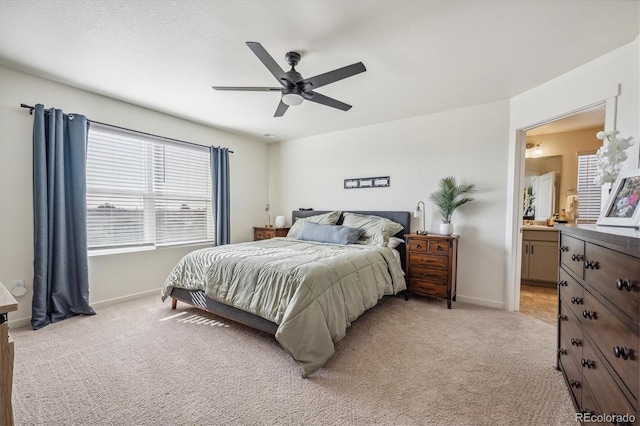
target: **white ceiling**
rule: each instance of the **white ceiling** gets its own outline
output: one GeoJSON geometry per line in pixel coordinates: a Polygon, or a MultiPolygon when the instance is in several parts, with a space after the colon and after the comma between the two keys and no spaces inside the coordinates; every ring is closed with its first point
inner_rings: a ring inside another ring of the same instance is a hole
{"type": "Polygon", "coordinates": [[[0,0],[0,64],[127,102],[264,140],[263,133],[272,133],[280,139],[297,138],[506,99],[530,89],[636,39],[640,25],[640,1],[526,0],[390,1],[258,0],[254,1],[156,0],[0,0]],[[279,92],[215,92],[210,86],[278,86],[277,82],[246,45],[246,41],[259,41],[286,71],[285,53],[294,49],[303,55],[297,70],[306,78],[362,60],[368,71],[321,88],[318,92],[354,106],[347,113],[310,102],[289,109],[283,118],[272,117],[279,101],[279,92]]]}

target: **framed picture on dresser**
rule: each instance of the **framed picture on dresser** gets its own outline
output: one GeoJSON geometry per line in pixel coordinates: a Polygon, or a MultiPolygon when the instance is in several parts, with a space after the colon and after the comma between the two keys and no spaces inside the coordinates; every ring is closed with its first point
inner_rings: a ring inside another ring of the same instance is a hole
{"type": "Polygon", "coordinates": [[[623,172],[619,175],[612,187],[610,194],[597,222],[597,225],[628,227],[640,228],[640,169],[623,172]]]}

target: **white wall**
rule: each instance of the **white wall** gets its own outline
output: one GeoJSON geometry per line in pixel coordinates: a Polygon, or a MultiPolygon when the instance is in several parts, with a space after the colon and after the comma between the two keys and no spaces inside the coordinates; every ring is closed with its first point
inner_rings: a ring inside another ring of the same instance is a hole
{"type": "MultiPolygon", "coordinates": [[[[461,183],[475,183],[478,188],[475,201],[460,208],[454,214],[455,233],[460,234],[458,262],[458,300],[502,308],[505,282],[506,259],[504,246],[509,108],[507,100],[478,106],[274,144],[270,148],[270,186],[271,202],[276,214],[291,216],[291,211],[299,208],[361,210],[388,210],[413,211],[420,200],[426,202],[427,230],[437,232],[440,220],[428,196],[437,189],[438,179],[452,175],[461,183]],[[343,189],[344,178],[391,176],[390,188],[343,189]]],[[[412,230],[421,227],[418,219],[413,219],[412,230]]]]}
{"type": "MultiPolygon", "coordinates": [[[[9,289],[13,279],[25,279],[29,290],[27,294],[18,298],[19,310],[10,315],[12,324],[31,317],[33,266],[32,146],[32,118],[26,109],[19,108],[21,103],[32,105],[38,103],[85,115],[90,119],[115,125],[205,145],[227,146],[235,152],[230,158],[231,182],[231,237],[233,242],[252,240],[252,226],[264,222],[264,206],[267,202],[268,148],[266,144],[167,115],[66,86],[0,66],[0,279],[9,289]]],[[[89,257],[90,281],[90,301],[94,306],[147,292],[159,291],[171,267],[186,253],[193,250],[192,246],[177,248],[166,248],[145,252],[89,257]]]]}
{"type": "MultiPolygon", "coordinates": [[[[521,220],[513,208],[519,197],[523,172],[521,161],[524,148],[520,143],[518,129],[527,129],[591,105],[607,100],[607,116],[605,122],[605,131],[615,128],[621,132],[621,136],[633,136],[636,142],[627,152],[629,157],[623,165],[623,170],[636,169],[640,161],[640,36],[634,41],[544,84],[511,99],[510,104],[509,183],[508,192],[506,246],[510,248],[510,259],[506,291],[507,309],[511,310],[517,308],[519,293],[518,279],[519,274],[520,244],[521,239],[518,230],[521,220]],[[618,114],[611,114],[615,109],[618,114]]],[[[603,202],[606,202],[606,188],[603,192],[603,202]]]]}

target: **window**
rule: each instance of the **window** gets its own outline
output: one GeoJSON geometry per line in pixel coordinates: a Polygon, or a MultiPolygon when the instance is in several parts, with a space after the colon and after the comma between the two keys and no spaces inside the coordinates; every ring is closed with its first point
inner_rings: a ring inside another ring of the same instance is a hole
{"type": "Polygon", "coordinates": [[[578,199],[578,220],[581,222],[595,222],[599,216],[601,204],[601,186],[593,182],[595,181],[597,170],[597,163],[595,153],[578,153],[578,181],[577,185],[578,199]]]}
{"type": "Polygon", "coordinates": [[[149,247],[208,242],[213,241],[213,223],[211,199],[211,174],[208,148],[176,142],[92,123],[89,130],[87,156],[87,225],[89,249],[101,249],[149,247]]]}

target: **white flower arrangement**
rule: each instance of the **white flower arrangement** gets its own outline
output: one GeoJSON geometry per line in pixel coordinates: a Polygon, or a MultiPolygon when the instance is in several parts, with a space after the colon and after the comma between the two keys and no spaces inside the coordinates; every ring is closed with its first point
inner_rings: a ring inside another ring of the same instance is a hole
{"type": "Polygon", "coordinates": [[[598,139],[603,140],[603,146],[599,148],[596,154],[598,171],[595,179],[595,183],[602,185],[606,183],[614,183],[622,168],[620,164],[628,158],[624,151],[634,144],[633,137],[623,138],[618,138],[619,130],[606,132],[600,131],[595,135],[598,139]]]}

